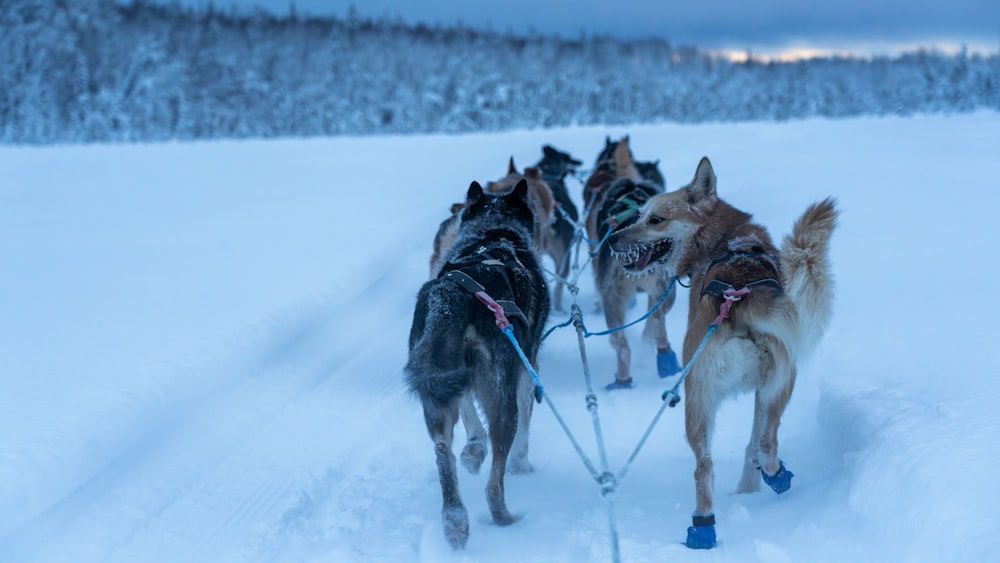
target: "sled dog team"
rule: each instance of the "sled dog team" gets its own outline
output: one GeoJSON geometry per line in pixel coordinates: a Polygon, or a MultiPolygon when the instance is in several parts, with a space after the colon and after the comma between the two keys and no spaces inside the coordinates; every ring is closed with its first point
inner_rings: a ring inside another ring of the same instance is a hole
{"type": "MultiPolygon", "coordinates": [[[[657,162],[635,161],[627,137],[614,142],[607,138],[583,187],[585,238],[596,255],[592,267],[608,329],[625,325],[625,314],[638,293],[645,293],[652,309],[676,276],[690,287],[688,322],[682,350],[683,366],[705,345],[684,381],[685,433],[695,458],[695,508],[685,545],[704,550],[716,546],[711,443],[716,412],[724,400],[742,392],[754,392],[754,414],[737,493],[754,492],[764,483],[779,494],[790,489],[793,474],[778,456],[777,428],[794,388],[797,362],[816,347],[831,314],[832,294],[829,242],[839,215],[830,197],[807,208],[778,247],[765,228],[718,196],[716,175],[708,158],[702,158],[689,185],[668,192],[657,162]]],[[[533,369],[551,306],[562,310],[562,280],[550,291],[541,265],[544,254],[551,258],[560,277],[567,278],[579,215],[564,182],[582,163],[566,153],[545,145],[540,162],[519,172],[511,158],[505,176],[485,186],[472,181],[462,203],[456,203],[434,237],[429,279],[418,292],[404,374],[407,387],[420,400],[435,453],[443,500],[442,517],[445,537],[453,548],[464,548],[469,536],[469,518],[459,492],[456,459],[452,447],[455,426],[461,418],[468,438],[459,458],[466,470],[477,474],[489,449],[492,453],[486,496],[494,523],[507,526],[516,520],[507,507],[504,489],[505,472],[529,473],[528,436],[535,387],[515,347],[500,327],[508,327],[533,369]]],[[[681,372],[681,364],[668,342],[664,318],[676,299],[673,290],[645,323],[643,335],[655,343],[657,373],[662,378],[681,372]]],[[[616,371],[608,391],[632,387],[631,351],[623,330],[609,336],[616,355],[616,371]]]]}

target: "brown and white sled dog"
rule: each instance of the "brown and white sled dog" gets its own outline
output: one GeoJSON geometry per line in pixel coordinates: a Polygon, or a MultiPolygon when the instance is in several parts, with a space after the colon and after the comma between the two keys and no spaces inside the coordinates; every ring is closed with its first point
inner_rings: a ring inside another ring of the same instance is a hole
{"type": "MultiPolygon", "coordinates": [[[[585,184],[583,198],[589,209],[586,221],[588,237],[593,241],[602,241],[609,232],[625,228],[637,221],[639,208],[652,197],[663,192],[662,178],[654,163],[646,164],[656,175],[642,174],[638,165],[633,159],[627,137],[615,143],[607,139],[605,148],[598,157],[594,172],[585,184]]],[[[647,294],[648,308],[652,308],[660,299],[670,282],[670,277],[659,271],[642,272],[638,275],[626,275],[621,262],[611,252],[606,243],[599,246],[593,265],[596,287],[599,293],[608,329],[624,326],[627,309],[639,291],[647,294]]],[[[665,301],[646,321],[643,335],[656,344],[658,370],[663,378],[680,370],[675,355],[670,349],[664,317],[675,301],[675,292],[671,292],[665,301]]],[[[608,385],[607,389],[631,387],[631,349],[623,331],[610,334],[610,341],[617,354],[615,381],[608,385]]]]}
{"type": "Polygon", "coordinates": [[[611,247],[631,275],[654,269],[691,277],[690,310],[683,351],[684,361],[688,363],[720,311],[723,289],[751,289],[731,309],[729,319],[722,321],[685,380],[687,438],[695,457],[696,508],[687,546],[706,549],[715,545],[713,502],[713,465],[710,449],[716,413],[721,401],[740,392],[755,392],[754,418],[737,493],[759,491],[762,479],[779,494],[789,488],[792,474],[778,457],[777,429],[795,383],[797,362],[816,347],[831,314],[833,284],[828,255],[830,238],[839,215],[831,198],[809,206],[778,250],[765,228],[751,221],[751,216],[717,197],[715,173],[708,159],[703,157],[692,182],[684,188],[654,197],[645,205],[636,224],[612,236],[611,247]]]}

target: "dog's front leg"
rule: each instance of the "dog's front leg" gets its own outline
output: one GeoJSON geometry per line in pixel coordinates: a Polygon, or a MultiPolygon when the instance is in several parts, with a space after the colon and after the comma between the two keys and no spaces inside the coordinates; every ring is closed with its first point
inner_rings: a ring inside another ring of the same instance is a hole
{"type": "MultiPolygon", "coordinates": [[[[635,295],[635,291],[628,292],[612,287],[602,291],[602,304],[605,314],[607,326],[611,329],[623,326],[625,322],[626,305],[635,295]]],[[[632,379],[630,374],[631,352],[624,330],[620,330],[610,334],[610,342],[616,353],[617,360],[615,378],[618,383],[631,383],[632,379]]]]}
{"type": "Polygon", "coordinates": [[[478,474],[486,455],[486,432],[483,426],[476,408],[472,392],[468,390],[460,400],[460,413],[467,435],[467,441],[461,453],[461,463],[470,473],[478,474]]]}
{"type": "Polygon", "coordinates": [[[522,370],[519,380],[517,402],[518,408],[517,427],[508,464],[508,468],[512,474],[521,474],[533,472],[533,467],[528,460],[530,419],[532,415],[534,402],[534,383],[526,370],[522,370]]]}

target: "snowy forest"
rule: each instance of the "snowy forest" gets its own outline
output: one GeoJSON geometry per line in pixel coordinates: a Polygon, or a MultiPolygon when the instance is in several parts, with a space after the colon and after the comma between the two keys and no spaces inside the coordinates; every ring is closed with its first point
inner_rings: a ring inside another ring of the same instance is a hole
{"type": "Polygon", "coordinates": [[[757,120],[974,111],[981,108],[1000,110],[1000,55],[947,54],[924,50],[894,57],[826,57],[793,62],[770,62],[752,58],[739,62],[664,40],[623,42],[604,37],[561,38],[541,36],[528,30],[491,31],[455,26],[411,25],[387,18],[368,19],[352,10],[346,18],[288,16],[210,8],[194,9],[142,1],[4,0],[0,20],[0,144],[36,144],[483,131],[572,125],[757,120]]]}

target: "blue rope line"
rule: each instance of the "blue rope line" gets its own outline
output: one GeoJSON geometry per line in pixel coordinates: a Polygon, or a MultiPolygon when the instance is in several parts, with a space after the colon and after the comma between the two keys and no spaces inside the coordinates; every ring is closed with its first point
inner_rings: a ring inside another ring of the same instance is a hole
{"type": "Polygon", "coordinates": [[[535,398],[537,402],[545,401],[577,452],[594,479],[600,481],[600,474],[573,435],[556,407],[547,394],[543,392],[543,386],[537,373],[524,353],[513,333],[513,329],[509,326],[502,330],[513,346],[529,373],[535,385],[535,398]]]}
{"type": "Polygon", "coordinates": [[[608,335],[625,329],[645,320],[650,316],[663,304],[673,288],[678,279],[675,275],[671,280],[669,285],[664,291],[657,302],[653,307],[642,316],[635,320],[625,325],[599,332],[591,332],[585,329],[585,337],[608,335]]]}
{"type": "Polygon", "coordinates": [[[706,334],[701,343],[684,369],[674,386],[669,390],[663,393],[662,398],[665,402],[669,398],[669,406],[674,407],[680,401],[680,397],[677,392],[680,386],[683,382],[690,372],[696,359],[700,356],[712,335],[718,330],[720,324],[714,323],[709,326],[706,334]]]}
{"type": "Polygon", "coordinates": [[[562,206],[557,206],[556,209],[562,216],[566,221],[575,225],[577,224],[577,220],[573,219],[568,213],[562,206]]]}
{"type": "Polygon", "coordinates": [[[572,317],[565,322],[551,327],[543,334],[541,341],[544,342],[548,337],[551,333],[558,329],[563,328],[570,325],[573,321],[572,317]]]}
{"type": "MultiPolygon", "coordinates": [[[[613,230],[609,230],[597,245],[588,254],[587,260],[583,263],[575,273],[574,282],[579,279],[579,277],[586,268],[594,259],[598,254],[600,248],[608,239],[613,232],[613,230]]],[[[581,239],[589,241],[589,239],[581,234],[581,239]]]]}
{"type": "Polygon", "coordinates": [[[652,420],[641,437],[638,443],[620,470],[617,476],[617,480],[620,484],[628,470],[647,440],[667,406],[674,407],[679,402],[680,397],[677,393],[678,389],[691,370],[695,362],[701,354],[711,337],[720,326],[713,323],[709,328],[706,335],[696,351],[685,367],[672,389],[664,392],[662,396],[663,402],[652,420]]]}

